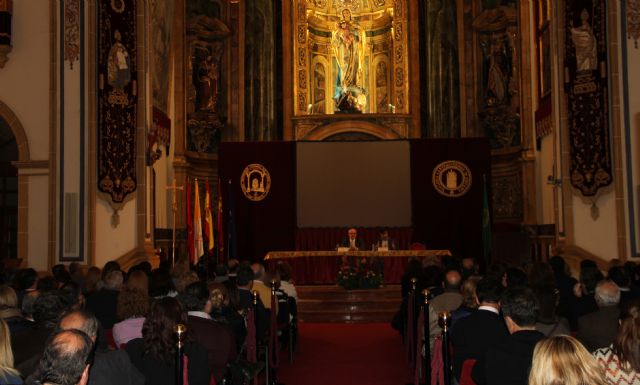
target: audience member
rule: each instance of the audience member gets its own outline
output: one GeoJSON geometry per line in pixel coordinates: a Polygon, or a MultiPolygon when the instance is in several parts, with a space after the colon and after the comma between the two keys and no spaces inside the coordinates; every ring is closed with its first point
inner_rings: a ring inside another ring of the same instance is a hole
{"type": "Polygon", "coordinates": [[[86,309],[94,313],[103,328],[107,329],[111,329],[118,320],[116,315],[117,311],[117,305],[119,292],[123,283],[123,274],[121,270],[113,269],[105,275],[103,273],[104,279],[103,287],[99,291],[87,298],[86,309]]]}
{"type": "MultiPolygon", "coordinates": [[[[265,269],[263,265],[259,263],[252,263],[251,268],[254,273],[254,278],[252,282],[251,288],[252,292],[254,290],[258,292],[263,302],[264,306],[267,310],[271,310],[271,289],[267,285],[265,271],[265,269]]],[[[276,310],[277,313],[277,307],[276,310]]]]}
{"type": "Polygon", "coordinates": [[[440,295],[444,292],[443,287],[443,273],[439,264],[435,264],[431,265],[427,265],[423,270],[423,278],[424,280],[421,286],[429,290],[431,296],[436,297],[440,295]]]}
{"type": "Polygon", "coordinates": [[[472,257],[467,257],[469,256],[462,258],[461,265],[461,273],[463,280],[463,281],[470,277],[470,276],[478,274],[478,266],[474,258],[472,257]]]}
{"type": "MultiPolygon", "coordinates": [[[[88,385],[142,385],[146,382],[144,376],[134,367],[125,351],[104,349],[97,347],[95,350],[95,355],[89,373],[88,385]]],[[[97,338],[99,325],[98,321],[94,315],[87,311],[81,310],[75,310],[66,314],[59,320],[58,330],[66,330],[75,329],[84,332],[92,341],[95,344],[97,338]]]]}
{"type": "Polygon", "coordinates": [[[510,334],[504,343],[496,345],[488,349],[484,357],[480,356],[473,369],[472,376],[477,384],[504,385],[527,385],[529,370],[531,366],[534,347],[538,342],[544,338],[543,334],[535,330],[535,326],[538,310],[537,300],[532,290],[524,286],[513,285],[508,287],[501,297],[500,304],[505,323],[510,334]]]}
{"type": "Polygon", "coordinates": [[[559,315],[558,308],[560,295],[558,290],[552,286],[538,286],[533,289],[538,301],[540,308],[536,325],[536,330],[544,334],[545,336],[564,335],[570,334],[570,327],[567,319],[559,315]]]}
{"type": "Polygon", "coordinates": [[[152,271],[149,280],[149,296],[153,298],[157,299],[165,297],[174,297],[178,294],[174,289],[173,281],[169,272],[165,269],[158,268],[152,271]]]}
{"type": "MultiPolygon", "coordinates": [[[[174,385],[174,379],[176,344],[174,329],[177,324],[187,325],[187,317],[180,303],[172,297],[165,297],[155,301],[145,321],[142,332],[143,337],[129,341],[125,348],[132,362],[146,378],[146,384],[161,385],[174,385]]],[[[188,328],[186,342],[184,349],[185,355],[188,359],[188,369],[187,373],[189,385],[208,385],[210,381],[210,370],[208,366],[208,358],[206,349],[194,340],[188,328]]]]}
{"type": "Polygon", "coordinates": [[[65,265],[63,264],[57,264],[52,267],[52,274],[57,284],[57,289],[59,289],[66,284],[72,281],[72,278],[65,265]]]}
{"type": "Polygon", "coordinates": [[[635,385],[640,384],[640,301],[636,300],[627,303],[622,309],[620,316],[620,324],[618,333],[611,347],[601,348],[595,351],[594,355],[600,365],[604,368],[606,379],[610,385],[635,385]]]}
{"type": "Polygon", "coordinates": [[[179,293],[184,293],[187,286],[195,282],[199,282],[199,278],[196,272],[190,270],[185,272],[174,278],[175,289],[179,293]]]}
{"type": "Polygon", "coordinates": [[[502,285],[494,279],[484,278],[477,283],[476,294],[479,305],[478,310],[468,316],[457,321],[451,337],[454,354],[453,358],[454,376],[459,382],[463,362],[468,359],[479,359],[485,355],[488,349],[505,343],[509,334],[503,319],[499,314],[500,308],[499,302],[502,290],[502,285]]]}
{"type": "Polygon", "coordinates": [[[633,300],[638,299],[637,293],[632,290],[631,283],[631,279],[628,270],[623,266],[617,266],[609,269],[608,274],[608,278],[612,280],[619,288],[621,297],[619,305],[621,308],[625,306],[627,302],[633,300]]]}
{"type": "Polygon", "coordinates": [[[401,279],[401,293],[403,298],[407,297],[412,289],[412,285],[411,281],[414,277],[417,281],[416,290],[421,293],[422,286],[423,280],[424,282],[423,275],[422,266],[420,260],[414,258],[410,258],[408,262],[404,273],[401,279]]]}
{"type": "Polygon", "coordinates": [[[585,260],[581,262],[580,279],[573,289],[573,295],[570,301],[570,311],[568,319],[572,330],[578,330],[578,319],[584,315],[594,312],[598,310],[598,306],[595,299],[595,288],[598,282],[604,278],[599,269],[594,265],[593,261],[585,260]]]}
{"type": "Polygon", "coordinates": [[[71,276],[72,281],[76,283],[79,287],[83,288],[85,283],[84,269],[83,269],[82,265],[78,262],[72,262],[69,266],[69,272],[71,276]]]}
{"type": "Polygon", "coordinates": [[[451,269],[445,275],[445,280],[443,284],[444,288],[444,292],[433,299],[430,304],[436,313],[445,312],[443,311],[451,312],[459,308],[463,301],[462,295],[460,292],[461,281],[462,277],[459,271],[451,269]]]}
{"type": "Polygon", "coordinates": [[[215,275],[214,282],[219,283],[229,280],[228,273],[229,275],[229,268],[227,264],[223,263],[218,263],[215,268],[215,275]]]}
{"type": "Polygon", "coordinates": [[[19,372],[14,367],[14,359],[11,344],[11,337],[9,327],[4,320],[0,319],[0,385],[19,385],[23,383],[19,372]]]}
{"type": "Polygon", "coordinates": [[[38,282],[37,286],[37,290],[41,292],[45,292],[54,290],[58,289],[58,283],[53,276],[46,276],[39,279],[38,282]]]}
{"type": "Polygon", "coordinates": [[[27,329],[31,326],[30,322],[25,320],[22,316],[21,311],[17,306],[18,302],[17,296],[14,290],[9,286],[3,284],[0,288],[0,318],[6,322],[12,335],[23,330],[27,329]]]}
{"type": "MultiPolygon", "coordinates": [[[[236,278],[239,298],[240,310],[246,310],[253,307],[253,299],[252,290],[254,274],[250,266],[246,265],[241,265],[238,270],[236,278]]],[[[258,328],[257,333],[259,339],[263,339],[268,329],[269,316],[269,312],[264,305],[262,296],[259,295],[257,303],[257,308],[258,328]]]]}
{"type": "Polygon", "coordinates": [[[113,338],[117,348],[136,338],[142,338],[142,328],[145,318],[149,311],[150,303],[148,292],[148,279],[146,274],[142,270],[137,270],[131,273],[127,281],[124,285],[118,296],[117,303],[117,318],[121,321],[113,325],[113,338]]]}
{"type": "Polygon", "coordinates": [[[236,351],[241,351],[243,345],[246,337],[246,329],[243,317],[237,312],[240,310],[237,297],[238,293],[237,287],[229,284],[229,281],[225,281],[225,284],[215,283],[210,283],[209,286],[212,308],[210,313],[212,321],[225,326],[231,330],[234,336],[236,344],[236,351]]]}
{"type": "Polygon", "coordinates": [[[17,288],[16,292],[18,299],[18,306],[21,307],[24,296],[29,293],[37,290],[38,278],[37,272],[32,268],[25,269],[19,270],[15,277],[15,287],[17,288]]]}
{"type": "Polygon", "coordinates": [[[21,309],[23,318],[29,322],[34,322],[33,314],[34,310],[33,309],[35,301],[39,296],[41,292],[36,291],[32,291],[25,295],[22,302],[22,307],[21,309]]]}
{"type": "Polygon", "coordinates": [[[578,330],[577,337],[591,353],[598,348],[608,347],[614,340],[618,330],[618,319],[620,312],[618,304],[620,300],[620,292],[617,286],[613,281],[607,279],[599,282],[595,289],[595,300],[598,306],[598,310],[583,316],[578,319],[578,330]]]}
{"type": "Polygon", "coordinates": [[[528,281],[526,273],[521,269],[516,267],[508,268],[505,274],[506,287],[515,286],[524,286],[528,285],[528,281]]]}
{"type": "Polygon", "coordinates": [[[87,298],[98,291],[98,284],[101,278],[101,270],[97,267],[94,266],[89,268],[85,277],[84,282],[83,291],[85,298],[87,298]]]}
{"type": "Polygon", "coordinates": [[[290,264],[286,262],[280,261],[276,264],[276,268],[280,276],[280,289],[284,292],[290,297],[298,301],[298,295],[295,287],[292,281],[292,268],[290,264]]]}
{"type": "Polygon", "coordinates": [[[31,377],[29,382],[44,385],[87,385],[89,377],[89,368],[93,359],[93,343],[89,337],[83,332],[78,330],[63,330],[54,333],[49,339],[41,359],[40,359],[36,373],[31,377]]]}
{"type": "Polygon", "coordinates": [[[33,327],[27,330],[17,333],[12,340],[12,344],[14,355],[14,360],[16,367],[24,377],[28,377],[35,370],[45,346],[48,337],[55,328],[59,318],[69,307],[68,296],[59,291],[45,292],[38,296],[33,305],[33,314],[34,322],[33,327]]]}
{"type": "Polygon", "coordinates": [[[476,293],[476,287],[481,278],[479,275],[473,275],[465,279],[461,287],[462,303],[458,308],[451,313],[452,321],[450,331],[452,331],[454,326],[457,322],[459,320],[471,314],[477,310],[478,305],[476,293]]]}
{"type": "Polygon", "coordinates": [[[534,349],[532,365],[529,376],[529,385],[607,385],[603,372],[596,361],[583,346],[580,342],[570,336],[561,335],[548,338],[539,342],[534,349]]]}
{"type": "Polygon", "coordinates": [[[188,322],[187,326],[193,333],[193,337],[207,349],[209,366],[216,383],[220,383],[225,373],[225,369],[228,364],[236,359],[237,354],[236,347],[236,343],[232,331],[227,327],[213,321],[210,315],[213,307],[208,286],[203,282],[198,281],[187,286],[184,295],[179,296],[185,308],[188,312],[188,322]]]}

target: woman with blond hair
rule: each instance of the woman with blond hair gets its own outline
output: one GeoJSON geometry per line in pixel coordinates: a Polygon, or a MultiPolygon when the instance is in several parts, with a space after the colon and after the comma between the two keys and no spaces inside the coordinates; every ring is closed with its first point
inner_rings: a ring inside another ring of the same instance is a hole
{"type": "Polygon", "coordinates": [[[539,341],[534,350],[532,365],[529,377],[529,385],[607,385],[604,372],[593,357],[577,339],[566,335],[559,335],[539,341]]]}
{"type": "Polygon", "coordinates": [[[2,285],[0,288],[0,319],[3,319],[7,324],[12,335],[16,333],[27,329],[31,327],[31,323],[27,321],[22,317],[22,313],[18,306],[18,298],[14,289],[7,285],[2,285]]]}
{"type": "Polygon", "coordinates": [[[610,347],[598,349],[593,353],[597,361],[604,369],[606,378],[609,384],[618,385],[623,385],[640,384],[640,302],[636,300],[627,304],[622,310],[620,316],[620,324],[617,335],[613,343],[610,347]]]}
{"type": "Polygon", "coordinates": [[[10,334],[8,325],[4,321],[0,319],[0,385],[15,385],[24,384],[17,370],[13,368],[14,362],[13,352],[12,351],[10,334]]]}
{"type": "Polygon", "coordinates": [[[120,347],[133,339],[142,337],[142,327],[150,308],[150,299],[148,293],[148,280],[147,275],[142,271],[138,270],[131,273],[127,281],[119,293],[117,303],[117,318],[121,321],[113,325],[113,337],[116,347],[120,347]]]}

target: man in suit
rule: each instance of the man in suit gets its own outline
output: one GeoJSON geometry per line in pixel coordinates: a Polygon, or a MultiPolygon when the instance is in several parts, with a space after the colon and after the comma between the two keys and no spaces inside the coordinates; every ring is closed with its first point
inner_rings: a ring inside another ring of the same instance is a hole
{"type": "MultiPolygon", "coordinates": [[[[89,373],[88,385],[144,385],[145,378],[132,363],[126,351],[122,350],[111,350],[97,346],[95,351],[95,355],[89,373]]],[[[92,313],[82,310],[74,310],[64,315],[59,322],[58,329],[63,330],[75,329],[84,332],[95,344],[98,334],[98,320],[92,313]]]]}
{"type": "Polygon", "coordinates": [[[343,239],[340,245],[342,247],[347,247],[354,251],[360,250],[364,250],[365,246],[363,240],[358,237],[356,228],[350,228],[348,231],[348,236],[343,239]]]}
{"type": "Polygon", "coordinates": [[[92,361],[93,347],[93,343],[89,337],[81,331],[73,329],[74,330],[63,330],[55,332],[48,341],[38,365],[38,369],[26,383],[35,383],[45,385],[53,385],[60,383],[60,379],[66,379],[67,383],[71,383],[77,385],[86,385],[89,378],[89,370],[92,361]]]}
{"type": "Polygon", "coordinates": [[[450,312],[457,309],[462,304],[463,298],[460,292],[461,281],[462,279],[460,272],[454,269],[450,269],[445,275],[445,282],[443,283],[444,293],[437,296],[431,301],[431,307],[438,313],[446,311],[450,312]]]}
{"type": "MultiPolygon", "coordinates": [[[[252,292],[254,273],[250,266],[244,264],[239,266],[236,278],[236,282],[238,287],[239,303],[241,310],[245,310],[253,307],[253,297],[252,292]]],[[[258,321],[257,330],[258,339],[261,340],[267,335],[268,327],[269,327],[270,313],[265,307],[263,303],[263,299],[259,296],[257,303],[257,317],[258,321]]]]}
{"type": "Polygon", "coordinates": [[[376,244],[376,248],[380,248],[388,250],[397,250],[397,243],[394,239],[389,236],[389,231],[386,229],[384,229],[380,232],[378,240],[376,244]]]}
{"type": "Polygon", "coordinates": [[[591,353],[600,348],[608,347],[614,340],[617,334],[619,313],[620,291],[617,285],[609,279],[599,281],[596,286],[595,293],[595,300],[598,306],[598,310],[594,312],[584,315],[578,319],[578,330],[577,337],[591,353]]]}
{"type": "Polygon", "coordinates": [[[484,278],[477,283],[476,295],[479,306],[476,312],[458,321],[454,329],[451,337],[454,355],[453,359],[455,379],[459,381],[463,362],[468,359],[479,359],[484,356],[490,347],[504,343],[509,335],[503,319],[499,314],[500,308],[499,302],[502,289],[500,282],[489,278],[484,278]]]}
{"type": "Polygon", "coordinates": [[[527,385],[535,345],[546,336],[534,329],[539,308],[536,296],[530,288],[522,286],[514,286],[508,288],[502,295],[500,303],[504,320],[510,335],[504,343],[496,345],[488,349],[484,357],[480,357],[474,366],[472,376],[475,382],[480,385],[527,385]]]}

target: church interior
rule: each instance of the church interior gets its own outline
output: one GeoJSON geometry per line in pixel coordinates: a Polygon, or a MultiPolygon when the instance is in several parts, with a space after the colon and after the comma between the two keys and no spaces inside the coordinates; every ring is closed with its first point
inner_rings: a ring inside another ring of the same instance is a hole
{"type": "MultiPolygon", "coordinates": [[[[115,260],[123,271],[148,261],[153,268],[188,262],[210,278],[218,265],[238,260],[264,264],[268,269],[287,261],[302,296],[312,300],[334,296],[334,301],[375,303],[388,309],[337,317],[348,322],[382,322],[396,311],[398,284],[405,286],[409,258],[476,261],[481,271],[493,264],[523,269],[561,255],[576,279],[585,260],[606,272],[613,266],[640,264],[640,0],[0,0],[0,257],[2,272],[30,268],[45,277],[57,265],[103,266],[115,260]],[[342,282],[341,269],[359,259],[385,273],[382,294],[336,294],[335,284],[342,282]]],[[[333,322],[321,308],[307,310],[308,319],[333,322]]]]}
{"type": "MultiPolygon", "coordinates": [[[[98,266],[115,259],[128,266],[153,257],[158,249],[172,251],[174,222],[178,255],[187,252],[185,184],[199,178],[202,198],[207,180],[214,204],[220,188],[219,150],[227,142],[271,143],[276,142],[360,142],[484,138],[488,141],[488,183],[492,245],[491,259],[515,264],[558,253],[574,264],[587,257],[604,268],[610,260],[633,261],[640,256],[639,108],[636,71],[639,52],[638,2],[565,1],[461,0],[451,2],[399,0],[183,1],[47,1],[0,1],[0,133],[2,140],[1,257],[44,272],[55,264],[74,261],[98,266]],[[175,178],[178,190],[170,189],[175,178]]],[[[253,261],[265,255],[248,255],[253,261]]]]}

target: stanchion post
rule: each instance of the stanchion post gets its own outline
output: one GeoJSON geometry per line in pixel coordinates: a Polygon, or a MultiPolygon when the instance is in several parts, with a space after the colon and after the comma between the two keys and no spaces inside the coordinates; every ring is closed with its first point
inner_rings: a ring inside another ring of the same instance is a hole
{"type": "Polygon", "coordinates": [[[430,335],[429,303],[430,290],[426,289],[422,290],[423,300],[424,321],[423,330],[424,330],[423,334],[425,341],[424,350],[425,348],[425,354],[423,357],[423,376],[424,384],[427,385],[431,384],[431,375],[432,377],[431,368],[430,335]]]}
{"type": "MultiPolygon", "coordinates": [[[[259,345],[260,328],[258,312],[259,311],[258,306],[258,302],[260,297],[258,292],[254,289],[252,292],[252,300],[254,315],[254,321],[256,333],[256,350],[258,351],[260,344],[259,345]]],[[[269,359],[268,348],[264,350],[266,351],[265,358],[266,367],[265,374],[265,383],[269,385],[269,367],[268,369],[269,359]]]]}
{"type": "Polygon", "coordinates": [[[448,312],[440,312],[438,320],[439,324],[442,329],[442,347],[443,363],[444,381],[445,385],[451,385],[451,361],[449,349],[450,340],[449,337],[449,330],[451,323],[451,314],[448,312]]]}
{"type": "Polygon", "coordinates": [[[183,324],[177,324],[174,328],[175,333],[177,342],[176,347],[175,382],[176,385],[183,385],[184,359],[184,348],[186,337],[187,327],[183,324]]]}
{"type": "Polygon", "coordinates": [[[275,364],[267,366],[267,370],[271,370],[271,385],[280,385],[277,380],[277,373],[278,359],[279,349],[278,338],[277,331],[278,333],[277,316],[277,302],[278,304],[276,293],[276,280],[272,278],[271,282],[271,321],[272,323],[270,327],[270,342],[267,348],[272,356],[271,360],[275,364]]]}

